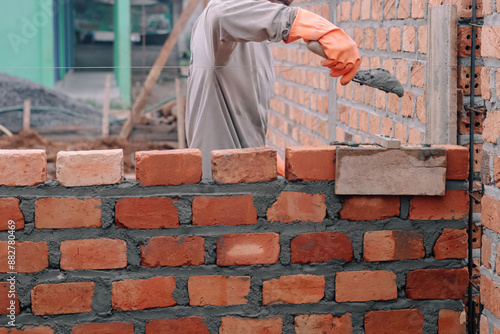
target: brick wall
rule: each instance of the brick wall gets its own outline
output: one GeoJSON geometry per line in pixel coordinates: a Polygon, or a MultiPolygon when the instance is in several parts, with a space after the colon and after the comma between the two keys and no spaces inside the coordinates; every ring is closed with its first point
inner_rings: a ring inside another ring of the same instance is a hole
{"type": "MultiPolygon", "coordinates": [[[[268,148],[218,151],[212,155],[214,181],[201,180],[201,153],[196,149],[141,152],[136,153],[136,181],[122,181],[122,156],[120,151],[62,152],[57,157],[57,180],[47,180],[44,150],[0,150],[0,230],[2,283],[0,287],[0,326],[7,326],[10,303],[19,333],[326,333],[380,333],[387,328],[399,333],[465,333],[465,326],[460,320],[468,279],[466,264],[466,218],[468,211],[466,149],[458,146],[416,148],[418,154],[409,155],[412,166],[441,176],[444,196],[409,195],[413,190],[384,181],[386,195],[337,195],[334,187],[346,177],[340,166],[349,163],[363,167],[349,156],[340,160],[339,152],[346,147],[323,146],[319,147],[289,147],[286,154],[286,178],[276,176],[276,150],[268,148]],[[8,245],[15,238],[15,269],[9,268],[8,245]],[[16,282],[15,296],[8,297],[11,285],[8,280],[13,270],[16,282]]],[[[352,152],[363,151],[363,162],[372,161],[388,150],[368,146],[348,149],[352,152]]],[[[404,173],[390,168],[406,168],[405,162],[395,162],[385,167],[396,183],[405,180],[404,173]]],[[[359,170],[360,179],[372,184],[387,176],[382,168],[381,176],[368,175],[359,170]]],[[[390,151],[406,156],[404,149],[390,151]]],[[[7,327],[0,327],[0,333],[7,333],[7,327]]],[[[492,243],[498,240],[486,235],[492,243]]]]}

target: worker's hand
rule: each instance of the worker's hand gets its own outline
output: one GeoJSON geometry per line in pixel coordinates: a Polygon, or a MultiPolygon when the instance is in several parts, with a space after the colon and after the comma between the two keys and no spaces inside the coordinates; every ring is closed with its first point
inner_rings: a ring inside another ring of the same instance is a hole
{"type": "Polygon", "coordinates": [[[289,39],[284,42],[289,43],[300,38],[304,39],[306,43],[310,41],[319,41],[328,58],[322,61],[323,66],[330,68],[330,75],[334,77],[342,76],[340,84],[345,85],[350,82],[358,70],[360,65],[360,57],[358,48],[355,42],[341,29],[322,17],[299,7],[297,14],[289,34],[289,39]]]}

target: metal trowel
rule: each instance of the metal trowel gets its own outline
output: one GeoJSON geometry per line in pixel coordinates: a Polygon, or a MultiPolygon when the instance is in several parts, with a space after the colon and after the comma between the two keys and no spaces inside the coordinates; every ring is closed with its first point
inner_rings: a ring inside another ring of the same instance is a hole
{"type": "MultiPolygon", "coordinates": [[[[404,95],[404,89],[402,85],[395,76],[388,71],[384,69],[380,68],[375,68],[371,69],[363,70],[358,70],[352,81],[365,85],[384,91],[388,93],[393,93],[401,97],[404,95]]],[[[314,53],[324,58],[328,58],[321,45],[318,41],[312,41],[308,43],[308,49],[314,53]]]]}

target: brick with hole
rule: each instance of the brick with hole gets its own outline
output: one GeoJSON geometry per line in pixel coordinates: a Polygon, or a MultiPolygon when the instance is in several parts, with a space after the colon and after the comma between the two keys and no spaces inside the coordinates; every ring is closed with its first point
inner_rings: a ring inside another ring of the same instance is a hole
{"type": "Polygon", "coordinates": [[[332,333],[341,334],[353,334],[353,329],[352,322],[350,313],[347,313],[341,316],[335,316],[331,314],[314,314],[300,315],[296,316],[294,321],[296,334],[332,333]]]}
{"type": "Polygon", "coordinates": [[[47,159],[45,150],[36,149],[22,150],[6,150],[0,149],[0,185],[13,186],[34,186],[43,183],[47,180],[47,159]]]}
{"type": "Polygon", "coordinates": [[[462,219],[467,217],[469,208],[469,196],[467,190],[449,190],[445,192],[445,196],[414,196],[410,201],[409,220],[439,220],[441,219],[446,220],[462,219]]]}
{"type": "Polygon", "coordinates": [[[441,234],[438,238],[433,248],[434,254],[435,259],[439,260],[444,259],[462,259],[467,257],[468,249],[468,235],[466,229],[444,229],[441,234]]]}
{"type": "Polygon", "coordinates": [[[112,283],[111,297],[112,307],[114,310],[127,311],[169,307],[178,304],[172,295],[176,287],[175,277],[164,277],[160,276],[147,279],[131,279],[120,281],[116,281],[112,283]]]}
{"type": "Polygon", "coordinates": [[[296,147],[287,147],[285,153],[285,160],[286,168],[285,170],[286,178],[291,181],[297,181],[301,180],[306,181],[317,181],[324,180],[331,181],[335,179],[335,146],[322,146],[318,147],[304,146],[298,146],[296,147]]]}
{"type": "Polygon", "coordinates": [[[20,200],[16,198],[0,198],[0,231],[5,231],[10,230],[9,226],[13,226],[15,230],[19,230],[24,228],[24,216],[20,209],[20,200]],[[13,221],[14,223],[9,224],[9,221],[13,221]]]}
{"type": "Polygon", "coordinates": [[[222,225],[252,225],[257,223],[257,212],[254,203],[253,197],[250,193],[246,195],[232,196],[196,196],[193,200],[192,207],[193,225],[205,226],[222,225]]]}
{"type": "Polygon", "coordinates": [[[291,223],[296,221],[301,222],[309,222],[320,223],[325,219],[326,215],[325,194],[310,194],[298,192],[289,192],[285,191],[280,194],[275,203],[267,210],[267,218],[269,221],[276,222],[291,223]]]}
{"type": "Polygon", "coordinates": [[[42,198],[35,201],[35,228],[52,229],[75,228],[80,228],[101,227],[101,218],[102,212],[101,208],[102,200],[98,198],[87,198],[83,199],[71,198],[42,198]]]}
{"type": "MultiPolygon", "coordinates": [[[[17,291],[19,288],[15,280],[13,281],[0,282],[0,314],[20,314],[20,309],[18,295],[17,291]]],[[[7,279],[10,277],[6,277],[7,279]]]]}
{"type": "Polygon", "coordinates": [[[396,274],[390,271],[385,271],[379,270],[377,271],[353,271],[339,272],[336,274],[335,287],[335,300],[338,302],[362,302],[378,300],[392,300],[397,299],[397,293],[396,274]]]}
{"type": "Polygon", "coordinates": [[[324,297],[325,289],[325,280],[324,276],[310,275],[292,275],[290,276],[282,276],[277,279],[273,279],[263,282],[262,292],[264,305],[283,304],[302,304],[319,302],[324,297]]]}
{"type": "Polygon", "coordinates": [[[345,199],[340,212],[340,218],[343,219],[358,221],[369,220],[381,220],[399,216],[400,212],[400,196],[353,196],[345,199]]]}
{"type": "Polygon", "coordinates": [[[60,247],[61,255],[60,264],[61,270],[103,269],[114,269],[125,268],[127,265],[127,245],[125,241],[118,239],[111,239],[104,238],[100,239],[90,239],[70,240],[62,241],[60,247]]]}
{"type": "Polygon", "coordinates": [[[207,327],[205,323],[205,319],[200,317],[190,317],[188,318],[166,319],[158,319],[150,321],[146,324],[145,333],[148,334],[168,333],[177,334],[211,334],[207,327]]]}
{"type": "Polygon", "coordinates": [[[26,241],[22,242],[16,241],[14,245],[9,245],[7,241],[0,241],[0,272],[6,273],[14,271],[20,273],[33,273],[41,271],[49,266],[49,262],[48,247],[45,241],[36,242],[30,241],[26,241]],[[8,256],[14,254],[8,252],[9,250],[15,252],[15,271],[10,268],[8,261],[9,261],[8,256]],[[11,249],[15,246],[15,250],[11,249]]]}
{"type": "Polygon", "coordinates": [[[438,328],[439,334],[466,334],[466,324],[461,322],[461,312],[447,309],[443,309],[439,311],[438,328]]]}
{"type": "Polygon", "coordinates": [[[162,197],[139,197],[137,198],[125,198],[118,200],[115,206],[115,222],[118,227],[137,229],[148,229],[171,228],[179,227],[178,209],[172,204],[178,200],[162,197]]]}
{"type": "Polygon", "coordinates": [[[94,293],[94,282],[72,282],[70,283],[44,284],[36,285],[31,291],[31,304],[33,315],[48,315],[63,314],[86,313],[92,311],[92,300],[94,293]]]}
{"type": "Polygon", "coordinates": [[[230,316],[226,316],[221,318],[221,323],[219,329],[219,334],[253,334],[257,333],[274,334],[282,334],[283,328],[283,322],[282,318],[277,316],[273,317],[263,318],[243,318],[230,316]]]}
{"type": "Polygon", "coordinates": [[[240,234],[227,234],[217,240],[217,265],[222,266],[244,265],[265,264],[273,264],[278,261],[280,252],[280,238],[278,233],[242,233],[240,234]]]}
{"type": "Polygon", "coordinates": [[[424,334],[423,327],[425,322],[424,317],[420,309],[399,309],[401,310],[379,311],[370,311],[366,313],[364,321],[365,334],[399,333],[412,334],[424,334]]]}
{"type": "Polygon", "coordinates": [[[0,334],[20,334],[24,333],[29,334],[54,334],[54,330],[51,327],[43,325],[39,325],[41,326],[23,326],[23,329],[19,329],[10,327],[4,327],[0,328],[0,334]]]}
{"type": "Polygon", "coordinates": [[[485,227],[498,233],[500,233],[500,201],[494,197],[487,195],[483,195],[481,203],[482,208],[481,215],[481,224],[485,227]]]}
{"type": "Polygon", "coordinates": [[[188,282],[189,304],[193,306],[222,305],[239,305],[248,303],[248,295],[250,292],[250,285],[251,281],[250,276],[236,276],[228,277],[217,275],[211,276],[195,276],[189,277],[188,282]]]}
{"type": "Polygon", "coordinates": [[[420,259],[425,257],[424,239],[422,233],[418,231],[408,230],[389,230],[385,231],[372,231],[364,233],[363,244],[363,257],[366,262],[385,261],[405,260],[420,259]]]}
{"type": "Polygon", "coordinates": [[[147,245],[141,245],[141,265],[148,267],[171,266],[169,267],[190,266],[197,266],[202,265],[205,261],[205,248],[204,244],[205,240],[203,237],[195,236],[181,236],[177,237],[169,236],[159,236],[155,237],[152,237],[147,245]]]}
{"type": "Polygon", "coordinates": [[[133,323],[127,322],[114,322],[110,323],[97,323],[79,324],[74,326],[72,330],[71,334],[134,334],[134,327],[133,323]]]}
{"type": "Polygon", "coordinates": [[[460,299],[465,295],[469,281],[467,268],[461,268],[459,269],[420,269],[411,271],[407,274],[406,285],[406,296],[410,299],[460,299]]]}
{"type": "Polygon", "coordinates": [[[291,259],[292,263],[316,263],[325,262],[336,259],[344,261],[352,261],[353,257],[353,250],[351,241],[348,234],[331,231],[324,231],[326,232],[302,233],[291,240],[291,259]]]}

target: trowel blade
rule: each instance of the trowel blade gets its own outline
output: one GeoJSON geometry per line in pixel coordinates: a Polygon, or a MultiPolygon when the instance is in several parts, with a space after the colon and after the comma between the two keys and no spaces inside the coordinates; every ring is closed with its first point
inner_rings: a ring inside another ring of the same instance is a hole
{"type": "Polygon", "coordinates": [[[404,89],[402,85],[397,78],[388,71],[384,69],[380,68],[373,68],[375,69],[358,70],[352,81],[378,89],[389,93],[393,93],[401,97],[404,95],[404,89]]]}

